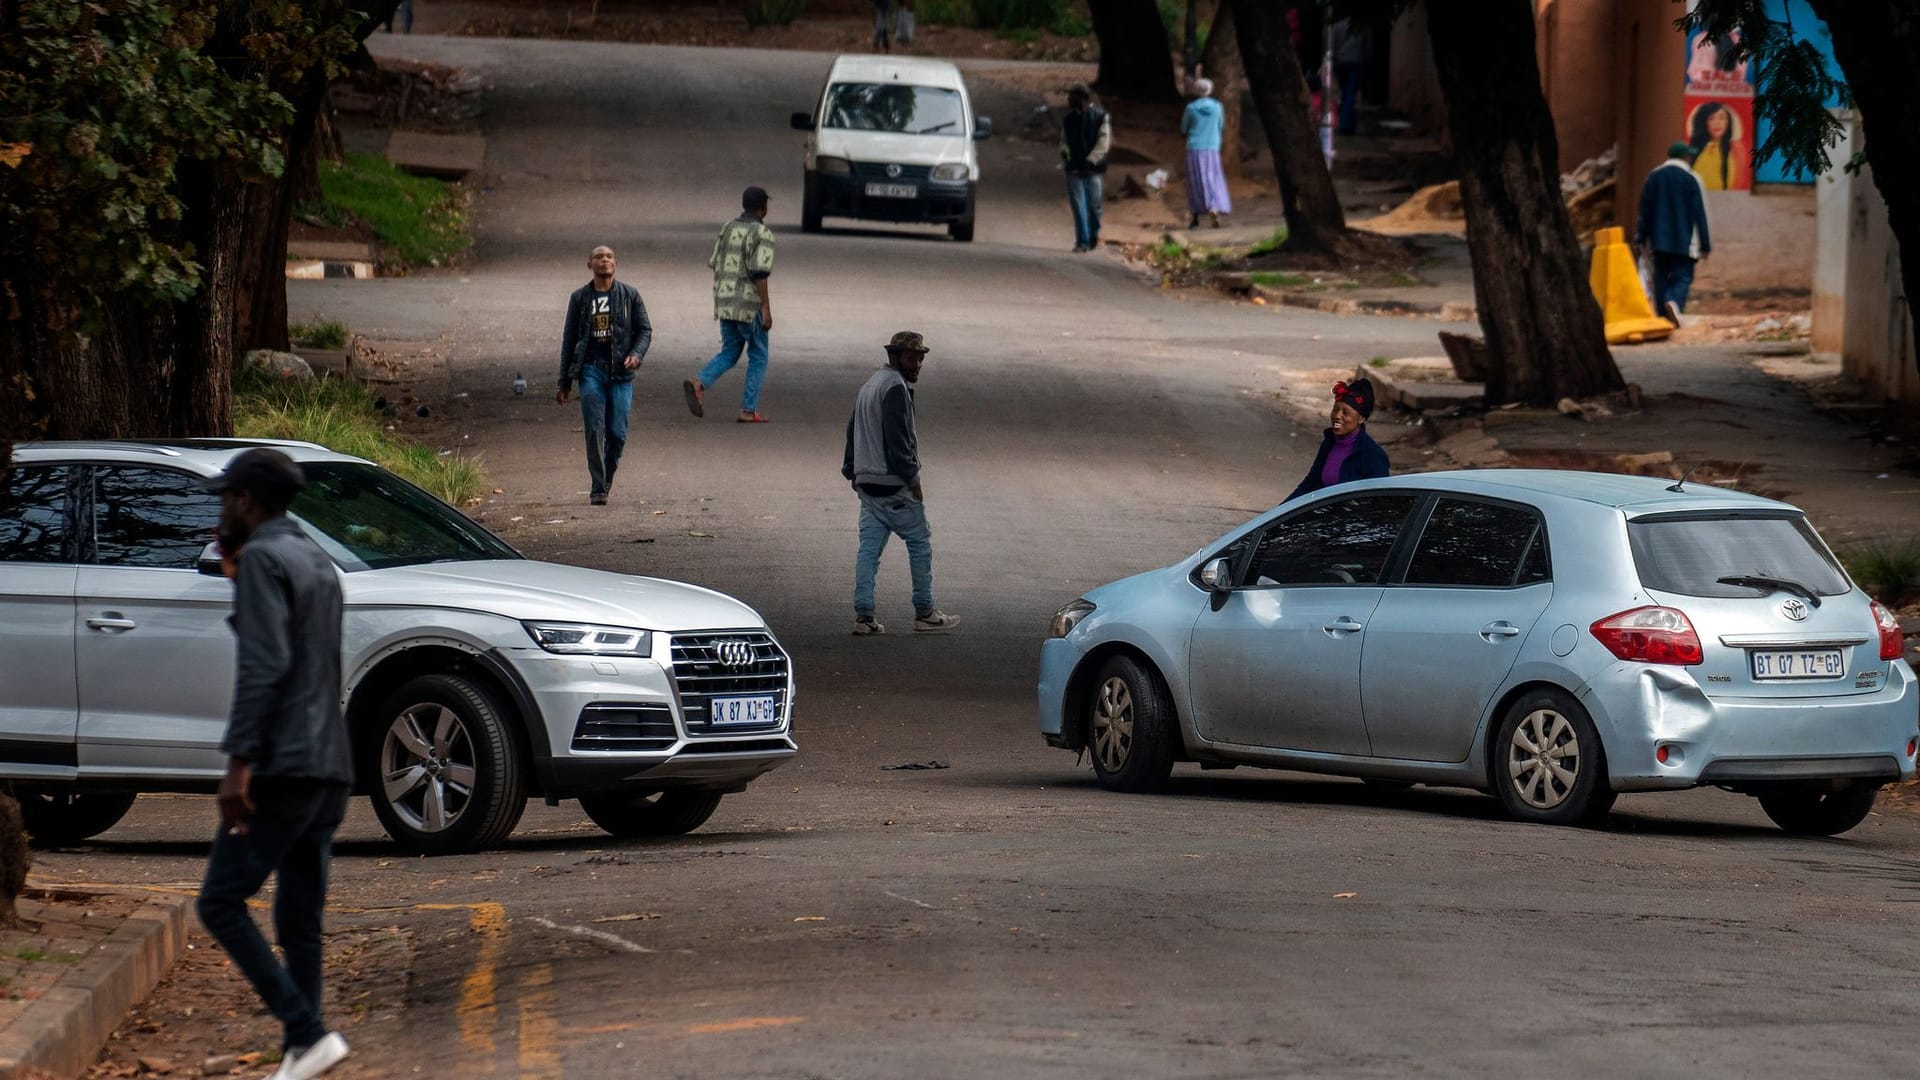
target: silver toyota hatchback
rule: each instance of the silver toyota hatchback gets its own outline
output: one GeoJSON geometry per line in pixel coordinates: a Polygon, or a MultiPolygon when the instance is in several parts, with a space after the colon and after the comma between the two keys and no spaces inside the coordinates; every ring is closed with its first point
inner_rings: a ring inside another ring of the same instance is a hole
{"type": "Polygon", "coordinates": [[[1914,776],[1920,702],[1897,620],[1858,589],[1797,507],[1735,491],[1640,477],[1556,471],[1489,470],[1413,475],[1346,484],[1276,508],[1172,566],[1100,587],[1060,609],[1041,654],[1040,727],[1049,745],[1090,752],[1097,779],[1114,790],[1148,790],[1165,780],[1176,761],[1273,767],[1357,776],[1374,782],[1458,785],[1495,792],[1515,818],[1574,824],[1606,814],[1617,793],[1715,786],[1758,797],[1766,814],[1788,832],[1835,835],[1861,822],[1883,784],[1914,776]]]}
{"type": "Polygon", "coordinates": [[[690,584],[529,560],[454,509],[374,464],[308,444],[209,439],[168,442],[54,443],[16,446],[12,469],[0,478],[0,779],[20,797],[30,833],[39,843],[71,843],[111,828],[143,791],[212,791],[226,766],[218,750],[233,686],[232,589],[210,547],[220,501],[197,486],[249,445],[273,445],[301,463],[309,481],[289,513],[337,564],[343,590],[343,699],[355,741],[358,781],[388,833],[408,848],[435,854],[497,845],[512,832],[530,797],[577,798],[592,821],[617,836],[665,835],[699,828],[722,799],[797,754],[790,723],[795,689],[789,657],[762,618],[742,601],[690,584]]]}

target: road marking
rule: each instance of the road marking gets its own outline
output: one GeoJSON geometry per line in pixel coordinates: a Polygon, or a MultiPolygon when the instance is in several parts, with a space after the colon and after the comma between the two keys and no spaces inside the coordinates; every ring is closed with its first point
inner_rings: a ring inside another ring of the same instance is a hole
{"type": "Polygon", "coordinates": [[[473,967],[462,982],[460,1001],[456,1007],[456,1016],[460,1024],[462,1045],[484,1062],[487,1073],[493,1072],[493,1057],[498,1051],[492,1034],[498,1017],[497,992],[497,971],[506,947],[508,924],[504,907],[497,903],[472,904],[419,904],[419,909],[436,911],[465,910],[469,912],[469,928],[482,939],[473,967]]]}
{"type": "Polygon", "coordinates": [[[719,1034],[792,1025],[804,1022],[806,1017],[788,1016],[786,1017],[758,1017],[698,1024],[687,1028],[688,1034],[719,1034]]]}
{"type": "Polygon", "coordinates": [[[912,904],[924,909],[933,910],[938,910],[934,906],[916,899],[898,894],[891,891],[884,891],[884,895],[899,900],[912,904]]]}
{"type": "Polygon", "coordinates": [[[629,952],[647,954],[655,951],[614,934],[584,926],[561,925],[542,917],[532,916],[527,920],[551,930],[594,939],[629,952]]]}
{"type": "Polygon", "coordinates": [[[563,1075],[557,1037],[559,1026],[554,1010],[553,971],[551,963],[540,963],[528,969],[521,980],[518,1067],[521,1080],[561,1080],[563,1075]]]}

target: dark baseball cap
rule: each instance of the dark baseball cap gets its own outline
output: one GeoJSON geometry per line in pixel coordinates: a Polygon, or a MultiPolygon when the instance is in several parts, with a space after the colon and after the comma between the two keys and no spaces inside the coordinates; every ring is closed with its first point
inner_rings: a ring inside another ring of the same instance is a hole
{"type": "Polygon", "coordinates": [[[748,210],[757,210],[767,208],[769,200],[769,196],[766,190],[758,186],[748,186],[742,194],[742,208],[748,210]]]}
{"type": "Polygon", "coordinates": [[[258,496],[270,502],[284,502],[305,487],[306,480],[300,466],[282,452],[264,447],[255,447],[242,452],[229,462],[225,471],[202,482],[201,489],[214,492],[238,491],[258,496]]]}

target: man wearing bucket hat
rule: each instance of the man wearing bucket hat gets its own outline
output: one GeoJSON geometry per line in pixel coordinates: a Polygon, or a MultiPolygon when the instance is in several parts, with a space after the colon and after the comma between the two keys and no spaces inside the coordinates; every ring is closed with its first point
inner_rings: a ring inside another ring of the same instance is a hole
{"type": "Polygon", "coordinates": [[[1388,454],[1363,430],[1375,404],[1375,391],[1369,379],[1361,378],[1349,383],[1340,381],[1334,385],[1330,423],[1312,466],[1288,500],[1338,484],[1390,475],[1388,454]]]}
{"type": "Polygon", "coordinates": [[[877,635],[886,632],[875,616],[875,585],[880,555],[890,535],[898,535],[908,549],[916,632],[947,630],[960,620],[935,608],[932,589],[932,548],[920,477],[913,395],[928,350],[921,333],[900,330],[886,343],[887,363],[866,381],[859,393],[848,426],[842,473],[854,488],[860,503],[854,595],[855,636],[877,635]]]}
{"type": "Polygon", "coordinates": [[[1641,192],[1635,235],[1636,244],[1652,252],[1652,286],[1655,311],[1679,326],[1697,262],[1708,257],[1711,247],[1703,184],[1690,165],[1695,152],[1686,142],[1675,142],[1669,148],[1668,159],[1648,175],[1641,192]]]}
{"type": "Polygon", "coordinates": [[[340,702],[342,598],[337,569],[330,559],[285,512],[306,481],[298,464],[274,449],[245,450],[204,486],[223,495],[218,535],[227,555],[237,554],[231,622],[237,645],[234,693],[221,748],[230,761],[217,795],[220,820],[197,904],[198,916],[284,1027],[284,1055],[275,1080],[307,1080],[329,1070],[350,1052],[346,1040],[322,1023],[322,924],[332,837],[345,812],[352,776],[350,741],[340,702]],[[272,915],[285,963],[276,958],[247,907],[271,873],[277,876],[272,915]]]}

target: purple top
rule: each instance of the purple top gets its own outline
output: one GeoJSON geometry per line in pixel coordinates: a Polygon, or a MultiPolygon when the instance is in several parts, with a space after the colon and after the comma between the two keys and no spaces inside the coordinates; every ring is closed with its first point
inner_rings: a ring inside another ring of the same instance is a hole
{"type": "Polygon", "coordinates": [[[1321,475],[1322,486],[1332,486],[1340,483],[1340,469],[1354,449],[1359,432],[1357,427],[1355,431],[1344,437],[1335,437],[1329,449],[1321,475]]]}

